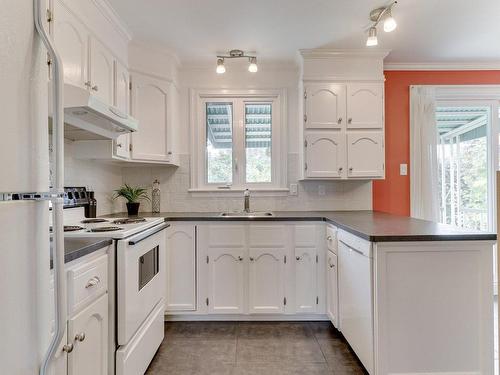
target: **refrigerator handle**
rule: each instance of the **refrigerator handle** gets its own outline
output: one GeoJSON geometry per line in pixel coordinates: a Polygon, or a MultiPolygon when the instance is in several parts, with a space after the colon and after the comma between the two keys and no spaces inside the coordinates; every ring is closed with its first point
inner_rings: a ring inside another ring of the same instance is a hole
{"type": "Polygon", "coordinates": [[[55,320],[55,332],[52,338],[40,368],[40,375],[46,375],[50,364],[60,344],[65,332],[67,316],[66,303],[66,288],[64,270],[64,243],[63,220],[63,199],[58,197],[64,192],[64,135],[63,112],[63,78],[62,61],[43,25],[44,7],[45,1],[39,0],[33,0],[34,10],[34,20],[36,31],[47,49],[52,62],[52,87],[51,94],[53,98],[52,119],[53,127],[52,131],[54,175],[53,200],[52,212],[53,216],[53,257],[55,320]]]}

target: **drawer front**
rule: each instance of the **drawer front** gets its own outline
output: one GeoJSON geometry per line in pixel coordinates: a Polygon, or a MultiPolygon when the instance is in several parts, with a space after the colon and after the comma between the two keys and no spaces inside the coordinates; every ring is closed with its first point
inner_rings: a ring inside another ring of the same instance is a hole
{"type": "Polygon", "coordinates": [[[295,225],[295,247],[312,247],[316,246],[316,233],[317,225],[295,225]]]}
{"type": "Polygon", "coordinates": [[[327,225],[326,228],[326,238],[327,248],[336,254],[337,254],[337,229],[331,225],[327,225]]]}
{"type": "Polygon", "coordinates": [[[282,225],[257,225],[253,224],[249,226],[249,246],[254,247],[284,247],[286,242],[286,227],[282,225]]]}
{"type": "Polygon", "coordinates": [[[245,246],[245,225],[210,225],[208,226],[202,226],[203,230],[208,230],[208,245],[211,247],[241,247],[245,246]]]}
{"type": "Polygon", "coordinates": [[[69,269],[67,274],[68,280],[68,309],[70,313],[76,312],[106,292],[108,287],[108,255],[104,255],[96,259],[71,269],[69,269]]]}

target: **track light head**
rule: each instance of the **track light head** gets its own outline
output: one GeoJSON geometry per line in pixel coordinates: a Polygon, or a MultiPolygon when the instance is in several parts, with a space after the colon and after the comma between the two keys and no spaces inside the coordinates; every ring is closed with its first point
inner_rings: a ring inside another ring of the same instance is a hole
{"type": "Polygon", "coordinates": [[[222,58],[218,58],[217,61],[216,73],[221,74],[225,73],[226,70],[224,64],[224,59],[222,58]]]}
{"type": "Polygon", "coordinates": [[[368,37],[366,42],[366,46],[370,47],[373,46],[377,46],[378,44],[377,34],[377,30],[375,26],[371,26],[368,33],[368,37]]]}

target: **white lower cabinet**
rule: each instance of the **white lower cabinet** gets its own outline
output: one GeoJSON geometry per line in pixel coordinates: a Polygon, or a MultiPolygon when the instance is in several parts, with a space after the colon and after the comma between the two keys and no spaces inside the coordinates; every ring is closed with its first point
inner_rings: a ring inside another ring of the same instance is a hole
{"type": "Polygon", "coordinates": [[[196,251],[195,226],[190,224],[173,224],[167,230],[166,263],[166,277],[167,281],[165,301],[166,301],[166,311],[192,311],[196,310],[196,251]]]}
{"type": "Polygon", "coordinates": [[[104,295],[73,317],[68,322],[68,343],[74,347],[68,354],[68,375],[105,375],[108,371],[108,294],[104,295]]]}
{"type": "Polygon", "coordinates": [[[329,250],[328,252],[326,265],[327,269],[327,314],[335,328],[339,328],[339,322],[338,309],[339,305],[338,292],[338,263],[336,254],[329,250]]]}
{"type": "Polygon", "coordinates": [[[249,248],[249,313],[283,313],[286,303],[285,294],[284,249],[280,248],[265,249],[259,248],[249,248]]]}
{"type": "Polygon", "coordinates": [[[318,260],[316,248],[295,248],[295,306],[295,311],[298,313],[315,313],[319,302],[317,272],[317,262],[318,260]]]}
{"type": "Polygon", "coordinates": [[[244,268],[243,264],[244,256],[243,248],[210,248],[207,256],[208,272],[208,296],[206,302],[209,313],[222,314],[244,313],[244,268]]]}

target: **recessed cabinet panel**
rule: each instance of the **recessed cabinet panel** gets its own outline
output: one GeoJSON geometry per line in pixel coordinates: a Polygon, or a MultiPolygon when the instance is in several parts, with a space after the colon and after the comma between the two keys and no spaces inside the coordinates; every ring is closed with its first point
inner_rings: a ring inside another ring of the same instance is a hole
{"type": "Polygon", "coordinates": [[[348,177],[357,178],[366,178],[370,177],[377,178],[382,178],[384,175],[384,160],[385,156],[384,147],[384,139],[382,131],[368,131],[364,132],[359,132],[347,134],[348,171],[348,177]]]}
{"type": "Polygon", "coordinates": [[[73,15],[60,0],[54,0],[54,23],[53,38],[63,63],[64,82],[86,89],[87,75],[89,43],[89,33],[85,26],[77,19],[73,15]]]}
{"type": "Polygon", "coordinates": [[[348,83],[347,88],[347,129],[383,129],[383,114],[384,106],[383,91],[384,93],[383,83],[348,83]]]}
{"type": "Polygon", "coordinates": [[[316,260],[317,250],[316,248],[295,248],[295,291],[296,313],[307,313],[316,312],[318,299],[317,277],[317,264],[316,260]]]}
{"type": "Polygon", "coordinates": [[[209,296],[207,301],[209,313],[220,314],[231,314],[244,312],[244,252],[242,248],[209,248],[208,251],[208,292],[209,296]]]}
{"type": "Polygon", "coordinates": [[[329,132],[315,132],[306,136],[306,145],[305,149],[306,155],[305,176],[311,178],[342,178],[345,174],[345,169],[344,165],[345,155],[345,137],[341,133],[329,132]]]}
{"type": "Polygon", "coordinates": [[[305,108],[306,117],[304,118],[305,128],[310,129],[338,129],[342,127],[345,122],[345,84],[319,84],[306,87],[305,108]]]}
{"type": "Polygon", "coordinates": [[[283,313],[285,304],[284,283],[284,251],[282,248],[278,249],[257,249],[249,248],[249,313],[283,313]]]}
{"type": "Polygon", "coordinates": [[[168,161],[167,139],[169,84],[166,82],[143,75],[135,74],[132,78],[132,116],[136,118],[139,122],[139,130],[131,135],[132,149],[132,159],[139,160],[168,161]]]}
{"type": "Polygon", "coordinates": [[[91,38],[90,67],[90,80],[91,84],[90,88],[94,95],[100,99],[105,103],[112,105],[114,102],[114,58],[110,51],[107,48],[94,38],[91,38]]]}
{"type": "Polygon", "coordinates": [[[196,310],[196,256],[195,225],[178,225],[176,224],[167,229],[166,264],[166,277],[167,281],[166,294],[166,311],[192,311],[196,310]]]}

